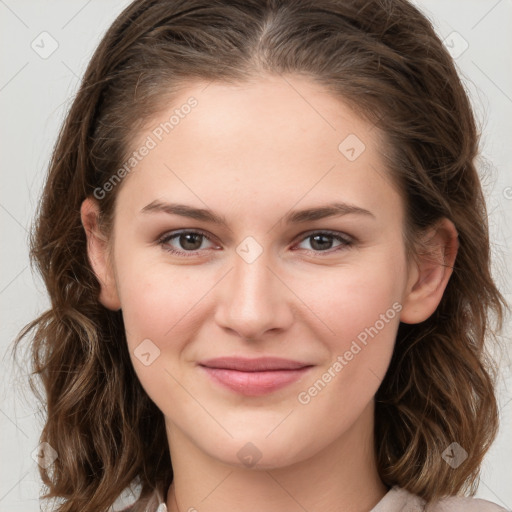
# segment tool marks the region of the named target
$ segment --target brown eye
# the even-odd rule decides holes
[[[177,233],[169,233],[160,238],[158,242],[166,251],[177,254],[186,254],[201,250],[201,247],[205,239],[209,240],[206,234],[198,231],[182,231]],[[170,244],[171,241],[174,241],[173,245]]]
[[[309,241],[311,249],[305,249],[314,252],[324,252],[328,251],[332,252],[350,247],[353,243],[351,239],[338,233],[324,232],[315,232],[307,235],[302,241]],[[333,245],[335,241],[339,241],[338,245]],[[334,251],[329,251],[333,248],[334,246]]]
[[[178,242],[181,247],[187,250],[198,250],[201,246],[203,235],[196,233],[186,233],[178,235]]]

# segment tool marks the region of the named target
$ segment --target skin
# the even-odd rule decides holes
[[[193,83],[153,118],[132,145],[136,150],[156,126],[193,95],[199,104],[138,163],[119,189],[112,236],[106,237],[98,230],[96,201],[85,199],[81,213],[87,235],[89,260],[102,286],[100,300],[110,310],[122,308],[132,362],[143,387],[164,414],[175,477],[167,496],[168,512],[194,508],[203,512],[237,510],[246,512],[296,510],[368,512],[388,491],[377,474],[373,442],[374,396],[389,366],[399,322],[414,323],[427,319],[437,307],[450,276],[457,249],[455,226],[445,218],[431,233],[432,257],[407,261],[403,237],[404,207],[379,154],[383,146],[376,129],[320,86],[299,76],[281,77],[266,76],[242,85]],[[227,355],[246,357],[278,356],[315,365],[302,379],[265,396],[247,397],[218,386],[196,366],[199,361]],[[364,329],[374,325],[397,302],[402,309],[305,405],[297,397],[325,374]],[[288,211],[316,207],[336,201],[353,204],[370,211],[372,215],[350,214],[293,224],[283,223]],[[163,212],[140,213],[154,200],[180,203],[212,210],[226,218],[227,227]],[[176,237],[162,245],[157,242],[162,235],[182,229],[203,229],[210,238],[192,238],[193,250]],[[339,150],[338,145],[352,133],[364,143],[366,149],[352,162]],[[145,367],[133,352],[147,338],[161,351],[151,364]],[[236,252],[246,237],[253,237],[263,252],[250,264]],[[329,229],[354,240],[350,247],[329,236],[320,247],[310,235]],[[262,458],[250,468],[236,455],[250,441]],[[190,254],[174,255],[164,249],[170,247]]]

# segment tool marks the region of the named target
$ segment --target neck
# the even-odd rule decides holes
[[[373,403],[372,401],[350,429],[314,456],[289,466],[263,470],[234,467],[212,458],[197,448],[183,432],[168,424],[167,429],[174,473],[174,480],[167,493],[167,507],[169,512],[222,512],[240,510],[247,512],[261,512],[263,504],[266,512],[275,512],[285,510],[321,510],[325,512],[369,512],[389,490],[381,481],[377,471],[373,437]]]

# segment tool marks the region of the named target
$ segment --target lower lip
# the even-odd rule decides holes
[[[212,379],[218,383],[238,393],[248,396],[261,396],[275,391],[295,382],[305,375],[312,367],[310,366],[295,370],[286,370],[264,371],[250,372],[225,369],[220,369],[201,366]]]

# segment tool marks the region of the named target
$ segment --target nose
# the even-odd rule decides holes
[[[237,254],[234,258],[234,267],[222,281],[218,290],[216,314],[215,315],[217,325],[226,330],[234,332],[240,337],[247,340],[256,341],[264,337],[267,332],[283,330],[290,326],[293,321],[293,313],[290,301],[293,296],[290,290],[271,267],[269,259],[264,251],[256,260],[249,263]]]

